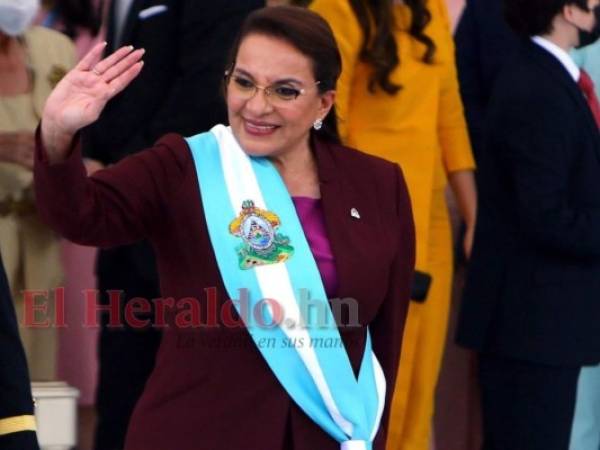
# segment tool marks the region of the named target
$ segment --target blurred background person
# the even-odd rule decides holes
[[[600,37],[600,2],[596,0],[505,0],[508,23],[522,38],[514,58],[507,63],[496,82],[486,115],[484,147],[479,166],[480,198],[475,241],[456,338],[460,344],[479,352],[479,378],[482,391],[484,449],[541,450],[597,450],[600,440],[597,415],[587,413],[585,429],[579,428],[582,396],[598,411],[600,387],[592,382],[600,360],[600,333],[597,325],[600,315],[597,299],[600,292],[600,242],[597,231],[600,226],[600,196],[598,156],[600,149],[600,106],[586,73],[578,68],[567,52]]]
[[[75,63],[74,47],[68,38],[57,32],[30,25],[38,10],[39,2],[35,0],[0,0],[0,247],[19,319],[23,323],[24,290],[51,290],[59,286],[62,281],[59,242],[54,232],[41,223],[36,212],[32,186],[32,171],[34,140],[33,133],[40,119],[44,103],[50,92],[62,77]],[[21,329],[21,334],[33,380],[54,380],[56,373],[56,330],[50,327],[34,328],[25,324]],[[53,311],[53,301],[51,293],[48,299],[48,315]],[[45,315],[36,319],[42,321],[46,319]]]
[[[82,146],[89,172],[117,162],[124,157],[150,146],[165,133],[174,131],[188,137],[227,120],[221,87],[227,53],[242,22],[249,12],[265,4],[259,0],[225,0],[214,2],[191,0],[112,0],[107,13],[106,35],[108,55],[122,45],[129,44],[146,50],[144,70],[128,89],[109,102],[98,121],[82,132]],[[122,448],[130,416],[153,367],[161,335],[160,329],[151,326],[146,329],[134,329],[126,325],[121,329],[107,327],[109,316],[103,314],[99,342],[99,377],[96,398],[97,424],[95,442],[95,450],[117,450]],[[140,297],[151,299],[160,297],[155,257],[149,243],[142,243],[99,251],[96,268],[101,303],[108,304],[107,290],[122,290],[121,315],[129,299]],[[154,317],[151,311],[147,316],[139,315],[141,319]]]
[[[462,96],[474,152],[476,159],[482,158],[485,151],[484,144],[484,124],[494,85],[502,70],[517,55],[520,42],[516,34],[509,26],[504,17],[504,2],[500,0],[468,0],[456,30],[457,63]],[[573,427],[572,450],[600,447],[600,436],[595,418],[600,417],[600,404],[597,400],[598,396],[592,394],[600,392],[600,367],[582,367],[578,381],[577,410]],[[574,62],[588,72],[594,81],[596,92],[600,92],[600,43],[596,43],[570,52]]]
[[[328,20],[337,39],[343,58],[343,72],[338,83],[336,105],[343,143],[398,163],[405,174],[412,200],[417,232],[417,269],[430,275],[432,282],[425,302],[411,302],[404,335],[401,360],[392,406],[387,448],[391,450],[427,450],[430,445],[435,390],[446,336],[452,277],[452,252],[451,233],[445,194],[448,180],[457,198],[460,211],[467,225],[464,247],[469,254],[475,222],[476,194],[473,177],[474,165],[455,72],[454,49],[446,6],[444,0],[399,2],[316,0],[309,7]]]
[[[35,429],[34,409],[25,354],[20,339],[15,311],[2,261],[0,257],[0,416],[0,449],[5,450],[39,450]]]
[[[80,59],[97,43],[101,37],[102,13],[107,1],[97,0],[42,0],[40,12],[36,18],[35,23],[42,26],[57,30],[65,34],[75,43],[77,52],[78,59]]]
[[[461,94],[475,158],[477,159],[483,150],[483,125],[495,81],[508,61],[515,55],[519,42],[518,37],[505,21],[503,0],[467,0],[455,32],[456,58]],[[600,93],[600,43],[597,42],[591,45],[572,50],[571,54],[576,64],[588,72],[594,82],[596,91]]]
[[[483,124],[495,81],[505,64],[516,51],[518,44],[518,38],[506,23],[503,13],[503,0],[467,0],[455,32],[456,58],[460,89],[474,154],[476,161],[483,150]]]

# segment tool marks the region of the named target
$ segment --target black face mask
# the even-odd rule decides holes
[[[596,22],[594,26],[590,31],[579,29],[579,44],[577,48],[585,47],[594,43],[600,38],[600,5],[592,9],[596,19]]]

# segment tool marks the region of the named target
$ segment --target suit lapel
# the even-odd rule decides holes
[[[556,57],[535,43],[531,42],[528,45],[533,58],[538,64],[542,65],[547,72],[568,91],[571,96],[578,105],[581,112],[581,116],[585,118],[584,121],[591,132],[595,136],[597,141],[600,137],[598,126],[588,104],[586,99],[578,85]]]
[[[381,284],[379,277],[384,273],[377,274],[365,269],[376,264],[381,255],[373,237],[378,235],[380,231],[377,212],[377,205],[365,194],[358,191],[353,184],[352,174],[345,173],[342,161],[336,161],[337,151],[324,142],[314,140],[314,146],[318,167],[323,210],[327,234],[335,260],[338,281],[337,298],[352,298],[357,300],[374,301],[378,296],[379,291],[386,282],[386,277]],[[372,309],[363,303],[361,311],[368,316]],[[360,218],[353,217],[351,212],[355,208]]]
[[[319,168],[319,177],[323,211],[325,218],[326,230],[335,259],[335,263],[338,281],[337,296],[341,298],[349,296],[349,288],[347,285],[351,275],[351,269],[348,265],[349,261],[347,257],[348,238],[345,227],[340,226],[344,218],[344,204],[346,203],[344,197],[344,190],[339,176],[335,172],[333,165],[332,156],[325,148],[325,144],[319,143],[316,146],[317,157]]]

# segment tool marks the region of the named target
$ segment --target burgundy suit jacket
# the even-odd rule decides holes
[[[184,328],[174,325],[174,315],[182,312],[182,308],[171,315],[164,333],[155,368],[132,417],[126,443],[126,450],[227,450],[244,449],[277,450],[337,450],[339,445],[306,416],[291,399],[267,366],[244,327],[226,328],[220,320],[215,326]],[[215,287],[218,308],[230,305],[209,239],[195,169],[189,148],[180,135],[171,134],[164,137],[152,148],[129,157],[87,178],[77,144],[64,162],[48,165],[39,136],[36,153],[35,182],[38,207],[43,218],[59,233],[80,244],[105,247],[126,244],[148,237],[156,252],[163,297],[176,300],[188,297],[199,299],[204,311],[211,308],[208,292]],[[359,369],[364,348],[367,324],[371,331],[374,351],[382,365],[388,383],[387,404],[374,449],[383,450],[392,391],[395,382],[414,262],[414,229],[409,197],[400,169],[395,164],[337,145],[315,140],[313,146],[317,162],[325,221],[335,260],[339,285],[337,297],[357,299],[359,326],[341,328],[340,332],[355,372]],[[351,216],[352,207],[360,213],[360,219]]]

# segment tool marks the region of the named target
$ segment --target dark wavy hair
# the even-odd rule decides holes
[[[510,27],[518,34],[522,36],[532,36],[546,34],[551,32],[553,19],[559,14],[566,5],[571,4],[577,5],[585,11],[589,10],[587,0],[504,0],[504,12],[506,20]]]
[[[304,8],[296,6],[274,6],[256,10],[247,16],[234,43],[227,62],[226,70],[233,69],[240,45],[246,36],[253,34],[258,34],[280,39],[288,43],[312,61],[314,79],[319,81],[318,89],[321,94],[336,88],[336,84],[341,72],[341,56],[331,28],[326,21],[317,14]],[[340,143],[335,106],[330,111],[324,120],[322,128],[318,131],[312,130],[311,132],[333,142]]]
[[[393,34],[396,25],[393,12],[393,0],[349,0],[351,6],[363,32],[363,41],[360,56],[361,60],[372,66],[373,70],[368,82],[368,91],[375,92],[377,85],[390,95],[395,95],[402,87],[390,81],[390,74],[400,63],[397,44]],[[431,64],[436,50],[436,46],[432,39],[423,32],[431,20],[431,13],[426,5],[426,0],[403,0],[411,12],[412,18],[409,29],[409,34],[416,40],[425,45],[426,49],[422,59],[426,64]]]

